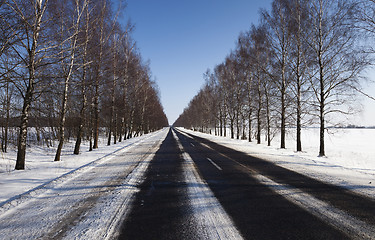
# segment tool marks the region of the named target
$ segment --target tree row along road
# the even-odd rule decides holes
[[[172,239],[375,239],[375,205],[373,200],[357,195],[344,189],[323,183],[265,161],[234,150],[180,130],[170,128],[152,134],[146,139],[126,148],[54,185],[47,185],[45,190],[0,215],[0,238],[5,239]]]

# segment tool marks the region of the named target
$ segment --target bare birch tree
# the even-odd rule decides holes
[[[22,25],[20,27],[20,31],[16,33],[15,37],[19,40],[19,45],[13,48],[25,67],[27,77],[18,88],[22,96],[23,103],[20,121],[17,158],[15,169],[17,170],[21,170],[25,169],[26,143],[30,110],[34,97],[36,85],[38,81],[38,69],[45,64],[44,62],[49,46],[44,46],[41,36],[46,37],[43,34],[47,26],[47,24],[44,19],[48,4],[48,0],[22,1],[9,0],[4,3],[13,12],[15,16]]]
[[[63,43],[67,42],[66,44],[62,44],[60,48],[60,54],[62,59],[61,63],[62,67],[63,77],[64,86],[62,96],[62,103],[60,112],[59,133],[58,137],[59,141],[54,161],[60,161],[61,152],[65,138],[65,129],[66,115],[68,100],[68,94],[70,82],[72,77],[75,66],[76,57],[76,53],[78,45],[78,40],[79,34],[81,30],[81,20],[86,8],[88,4],[87,0],[80,1],[78,0],[74,0],[72,6],[73,9],[67,9],[67,11],[62,11],[60,16],[61,26],[61,42]],[[68,6],[71,4],[63,3],[63,5],[57,5],[60,9],[64,9],[64,6]]]
[[[90,33],[90,26],[92,25],[91,18],[91,10],[88,5],[85,9],[85,16],[83,30],[81,31],[82,35],[80,46],[81,44],[80,53],[80,66],[78,76],[79,74],[78,80],[78,84],[77,84],[80,89],[81,103],[79,115],[78,120],[78,128],[76,141],[75,143],[74,154],[78,155],[80,151],[80,147],[82,140],[84,132],[84,127],[86,120],[86,112],[88,104],[87,81],[87,73],[90,63],[88,59],[88,43],[90,39],[91,34]]]
[[[311,61],[310,59],[311,53],[305,40],[305,31],[307,27],[309,14],[308,15],[307,9],[308,3],[304,0],[292,0],[287,3],[286,8],[289,13],[292,38],[292,42],[290,52],[289,64],[291,69],[291,89],[293,96],[292,98],[294,102],[295,110],[296,132],[296,147],[297,151],[302,151],[302,141],[301,139],[303,123],[303,116],[306,115],[304,109],[306,106],[307,99],[305,99],[309,88],[308,85],[308,67]]]
[[[315,0],[310,2],[309,8],[310,20],[309,24],[310,28],[307,33],[308,38],[306,40],[314,54],[314,71],[311,77],[311,85],[316,100],[314,105],[317,109],[320,128],[320,139],[319,156],[325,156],[325,137],[326,125],[329,115],[346,114],[352,113],[355,109],[351,107],[355,95],[352,88],[358,86],[359,82],[359,76],[366,66],[366,61],[357,43],[353,25],[353,19],[354,5],[352,1],[330,0]]]
[[[288,21],[288,14],[285,8],[286,0],[275,0],[272,4],[272,8],[270,13],[263,11],[262,17],[269,27],[270,30],[268,31],[269,35],[270,45],[274,53],[275,66],[279,74],[274,74],[273,80],[276,84],[279,90],[280,96],[280,113],[281,125],[280,123],[281,136],[280,147],[285,148],[286,125],[287,105],[286,99],[287,97],[287,92],[289,88],[289,83],[287,74],[288,60],[290,52],[291,42],[290,21]]]

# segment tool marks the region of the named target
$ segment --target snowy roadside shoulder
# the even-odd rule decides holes
[[[324,182],[340,186],[355,192],[375,199],[375,149],[372,145],[372,140],[375,133],[375,129],[362,129],[338,130],[336,134],[329,136],[326,142],[327,157],[317,157],[318,141],[318,133],[316,129],[305,129],[303,133],[304,135],[304,152],[297,152],[292,148],[282,149],[278,148],[279,144],[276,138],[270,147],[265,144],[258,144],[244,140],[231,139],[227,137],[220,137],[184,129],[180,129],[194,135],[208,139],[217,143],[248,154],[274,163],[278,165]],[[287,136],[287,146],[295,146],[293,135]]]
[[[0,213],[16,206],[32,197],[41,193],[47,188],[60,183],[77,175],[84,172],[102,162],[110,159],[123,150],[127,150],[130,146],[134,146],[144,140],[153,136],[163,130],[123,141],[114,145],[108,146],[101,146],[93,151],[84,151],[78,155],[72,154],[72,144],[66,144],[62,152],[61,161],[57,162],[53,161],[55,152],[50,148],[38,148],[30,149],[26,157],[26,165],[27,169],[22,171],[10,170],[10,165],[15,166],[16,152],[11,152],[2,157],[3,164],[0,164],[0,167],[8,170],[0,172]],[[82,146],[83,149],[88,146]]]

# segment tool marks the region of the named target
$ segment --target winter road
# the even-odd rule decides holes
[[[173,129],[164,129],[113,154],[74,171],[8,204],[0,213],[0,239],[7,239],[375,239],[375,201],[355,194],[347,190],[320,182],[300,174],[185,132]]]

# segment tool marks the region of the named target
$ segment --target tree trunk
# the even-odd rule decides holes
[[[4,133],[3,143],[3,147],[2,148],[3,152],[7,152],[8,138],[9,125],[10,115],[10,110],[11,98],[9,94],[9,83],[7,80],[6,87],[6,117]]]
[[[267,145],[270,146],[271,146],[271,128],[270,111],[268,104],[267,107]]]
[[[114,127],[113,133],[114,137],[114,144],[117,144],[117,130],[118,132],[117,127],[117,112],[115,112],[113,127]]]
[[[267,145],[270,146],[271,146],[271,121],[270,104],[270,97],[267,88],[267,86],[264,86],[265,96],[266,112],[267,130]]]
[[[236,118],[236,132],[237,134],[236,139],[239,139],[240,137],[240,130],[239,117],[239,113],[235,114],[237,115]]]
[[[246,125],[245,120],[245,116],[242,116],[242,140],[246,140],[246,126],[245,128]]]
[[[297,98],[297,151],[302,151],[301,136],[301,103],[300,90],[301,92],[300,86],[297,91],[298,91]]]
[[[325,116],[321,115],[320,120],[320,145],[319,156],[321,157],[325,156],[325,141],[324,143],[325,138],[324,133],[325,135],[325,128],[324,117]],[[321,111],[322,113],[322,110]]]
[[[258,76],[258,101],[257,118],[257,144],[261,144],[261,121],[262,123],[261,116],[262,102],[261,85],[260,79]]]
[[[80,151],[80,147],[82,140],[84,128],[85,116],[85,111],[87,103],[87,99],[85,91],[85,87],[83,83],[82,90],[83,99],[82,106],[80,111],[79,124],[78,128],[77,137],[74,150],[74,154],[78,155]]]
[[[68,94],[70,78],[72,74],[73,70],[74,60],[74,54],[76,43],[76,38],[75,36],[73,42],[72,46],[72,50],[71,57],[69,65],[69,70],[65,78],[63,95],[61,111],[61,115],[59,127],[59,142],[54,161],[60,161],[61,153],[64,141],[65,141],[65,129],[66,115],[68,98]]]
[[[80,151],[80,146],[81,144],[84,131],[85,115],[86,108],[87,104],[86,88],[86,84],[87,62],[87,51],[89,36],[88,37],[89,22],[90,16],[88,8],[86,8],[86,17],[85,38],[85,42],[83,50],[82,75],[81,82],[82,104],[80,112],[79,120],[79,124],[78,128],[77,137],[74,150],[74,154],[78,155]]]
[[[112,128],[115,128],[116,121],[115,120],[115,99],[116,81],[116,53],[115,55],[116,47],[116,40],[114,35],[114,44],[113,49],[114,47],[113,60],[113,79],[112,83],[111,100],[110,122],[107,145],[110,145],[111,143],[111,139],[112,131],[114,134],[114,145],[116,142],[116,131]]]
[[[94,141],[93,145],[93,149],[97,149],[98,147],[99,129],[99,83],[99,79],[97,79],[94,87],[95,87],[94,105],[93,107],[94,115],[93,134]]]
[[[285,83],[285,74],[283,69],[283,71],[281,93],[281,144],[280,148],[285,149],[285,145],[286,127],[286,111],[285,94],[286,90]]]
[[[26,94],[24,98],[23,109],[22,108],[21,120],[20,129],[19,127],[18,148],[17,157],[15,169],[18,170],[24,170],[25,168],[26,145],[27,136],[29,111],[32,100],[32,98],[34,90],[34,79],[35,78],[31,77],[29,83]],[[34,69],[30,70],[30,71],[31,76],[35,76],[33,71]]]
[[[318,33],[319,37],[318,56],[319,72],[320,94],[320,100],[319,98],[320,106],[320,142],[319,155],[320,157],[325,156],[325,145],[324,141],[325,125],[325,120],[324,116],[325,112],[325,87],[323,58],[323,34],[322,30],[323,28],[322,17],[320,14],[319,19],[319,29]]]
[[[249,113],[248,118],[249,125],[248,123],[249,130],[248,128],[248,137],[249,135],[248,140],[250,142],[252,142],[252,133],[251,135],[252,131],[252,113],[250,109]]]
[[[219,121],[220,127],[220,135],[222,138],[223,134],[223,119],[221,109],[220,111]]]
[[[297,152],[298,152],[302,151],[301,136],[301,120],[302,108],[301,99],[302,79],[302,74],[300,69],[301,67],[301,61],[303,57],[302,54],[302,49],[301,24],[301,18],[300,1],[297,1],[297,21],[298,27],[297,36],[297,60],[296,64],[297,96],[297,125],[296,123],[297,131],[297,143],[296,141],[297,147]]]
[[[260,112],[261,114],[261,109],[259,108],[257,112],[257,144],[261,144],[261,116]]]
[[[124,120],[125,119],[121,118],[120,128],[118,130],[118,136],[119,134],[118,142],[122,142],[122,134],[124,130]]]
[[[79,154],[80,150],[80,146],[82,141],[83,129],[83,125],[80,123],[79,125],[77,138],[76,141],[74,150],[74,154],[77,155]]]
[[[230,125],[231,135],[231,139],[234,139],[234,120],[232,117],[230,120]]]
[[[226,127],[227,129],[226,125],[227,126],[226,122],[226,118],[224,114],[223,120],[223,124],[224,136],[225,138],[227,135],[227,130]]]
[[[124,131],[124,140],[127,140],[128,130],[127,124],[125,124]]]
[[[108,135],[107,144],[109,147],[111,144],[112,129],[113,121],[113,109],[111,106],[111,111],[110,115],[111,115],[108,131]]]
[[[325,127],[324,110],[325,106],[324,89],[324,85],[323,70],[321,66],[320,71],[320,75],[321,73],[320,80],[320,85],[321,83],[320,90],[320,142],[319,155],[320,157],[325,156],[325,144],[324,140],[325,136],[324,137],[325,131]]]
[[[44,11],[42,11],[42,1],[35,4],[35,23],[31,26],[32,36],[32,41],[31,48],[27,49],[28,53],[28,72],[29,72],[27,88],[24,98],[23,106],[21,116],[21,121],[19,134],[18,141],[18,149],[15,170],[24,170],[25,168],[26,146],[29,112],[33,97],[34,91],[34,87],[36,75],[36,55],[39,33],[41,25],[42,18]]]
[[[95,113],[94,112],[94,108],[91,103],[90,109],[90,113],[89,128],[89,151],[93,151],[93,146],[94,130],[94,121],[95,121],[94,117]]]

